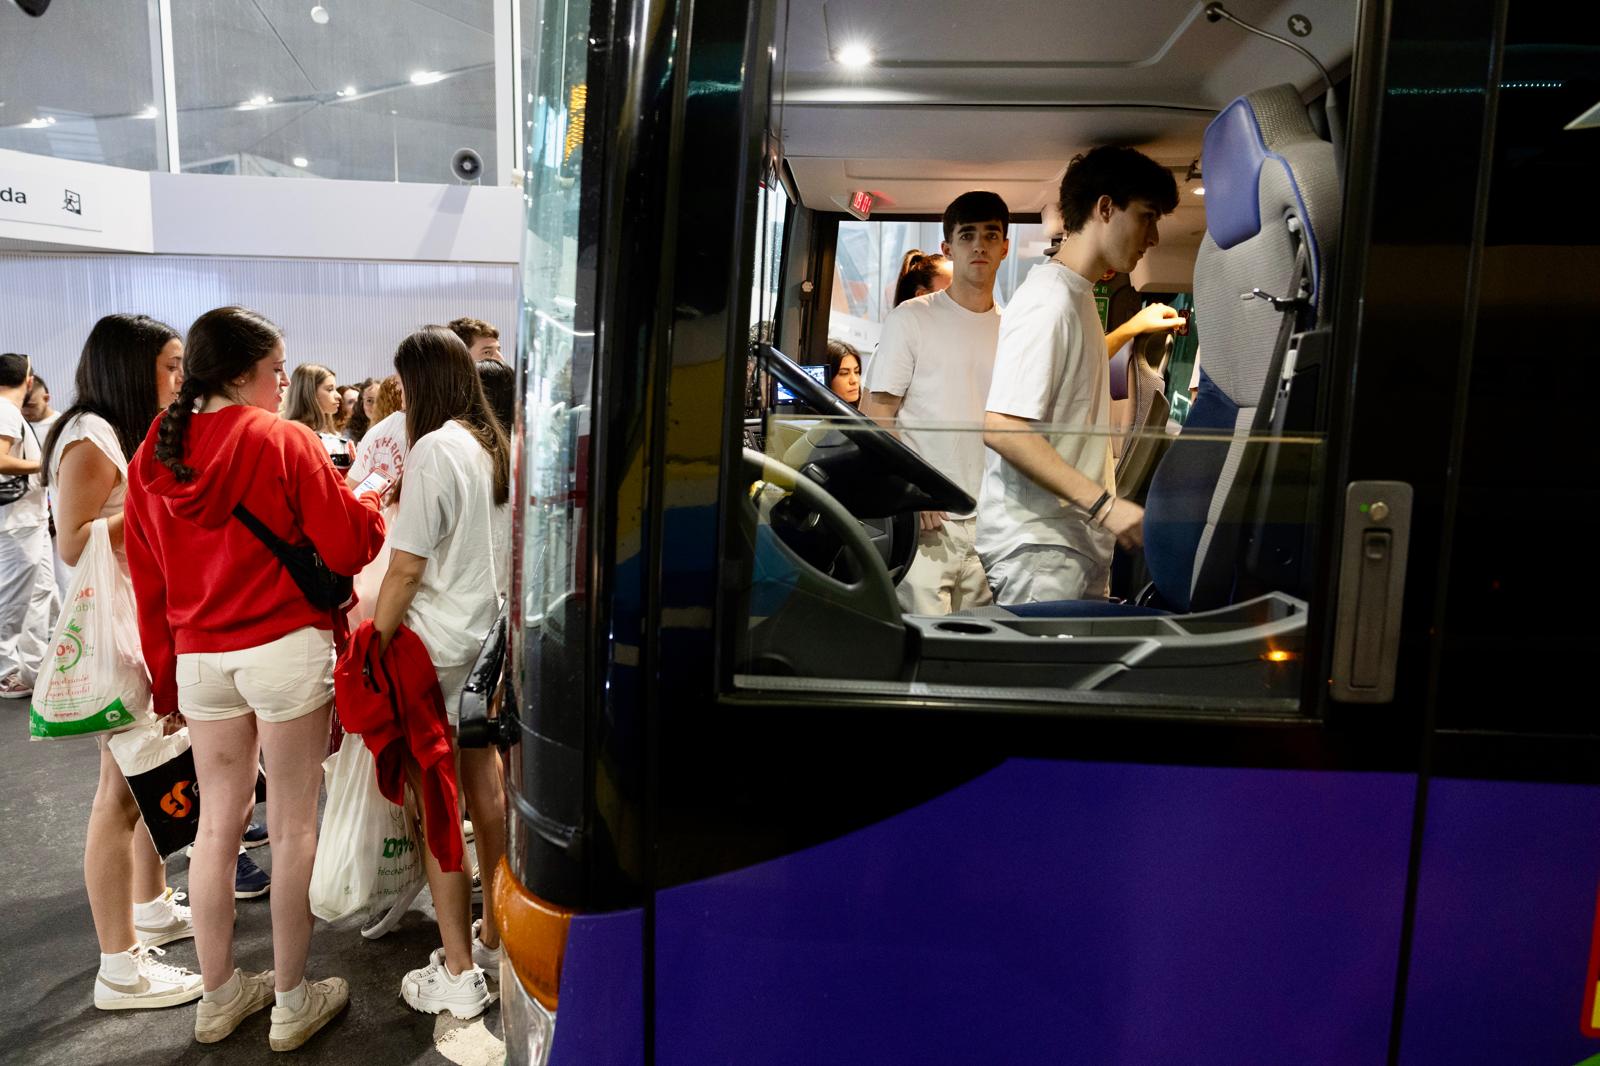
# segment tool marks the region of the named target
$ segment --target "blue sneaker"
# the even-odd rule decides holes
[[[245,831],[242,838],[242,844],[247,849],[252,849],[269,843],[268,831],[265,823],[252,822]]]
[[[236,899],[257,898],[268,893],[270,886],[270,876],[260,869],[248,855],[241,851],[237,859],[235,890]]]

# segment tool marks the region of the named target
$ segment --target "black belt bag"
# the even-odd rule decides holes
[[[240,503],[232,512],[278,559],[313,607],[320,611],[333,612],[350,600],[353,594],[353,578],[331,571],[313,545],[292,545],[282,540]]]

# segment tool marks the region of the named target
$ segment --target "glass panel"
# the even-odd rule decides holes
[[[302,0],[185,0],[172,6],[182,169],[196,172],[454,183],[450,160],[457,150],[468,147],[482,158],[482,182],[494,184],[499,173],[495,132],[493,0],[453,0],[448,5],[417,2],[309,5]]]
[[[843,340],[866,352],[877,345],[883,320],[894,306],[895,291],[904,256],[913,249],[929,254],[938,253],[943,239],[940,222],[868,221],[847,220],[839,224],[828,336]],[[995,298],[1002,308],[1026,276],[1028,265],[1041,257],[1052,236],[1041,224],[1014,224],[1009,228],[1010,252],[996,275]]]
[[[740,590],[744,614],[736,620],[734,686],[745,690],[827,691],[1069,703],[1087,693],[1135,696],[1146,705],[1170,699],[1188,707],[1298,709],[1308,610],[1311,510],[1325,450],[1317,436],[1234,435],[1230,421],[1208,431],[1191,424],[1180,437],[1168,433],[1158,386],[1142,415],[1121,406],[1106,430],[1036,423],[1014,434],[1037,433],[1074,466],[1100,468],[1115,479],[1119,498],[1146,508],[1125,546],[1077,507],[1003,468],[992,433],[974,518],[948,517],[970,507],[936,471],[883,430],[860,418],[778,409],[766,418],[764,456],[747,452],[733,505],[739,510],[730,581]],[[918,426],[922,449],[944,453],[984,435],[980,425]],[[939,553],[955,561],[943,588],[910,568]],[[918,511],[943,511],[946,523],[938,533],[918,532]],[[1228,469],[1238,470],[1235,494],[1216,492]],[[1216,498],[1223,519],[1208,530],[1206,518]]]
[[[1588,202],[1600,160],[1600,69],[1594,62],[1594,33],[1534,4],[1510,6],[1495,137],[1478,307],[1439,679],[1441,724],[1448,727],[1570,734],[1600,734],[1600,717],[1587,697],[1590,655],[1600,638],[1600,614],[1589,603],[1585,518],[1600,508],[1600,470],[1592,460],[1594,435],[1579,405],[1545,411],[1542,402],[1566,395],[1582,398],[1581,383],[1590,376],[1580,322],[1596,307],[1595,279],[1600,273],[1600,220],[1593,211],[1564,209],[1555,205]],[[1531,434],[1508,433],[1508,427],[1526,423],[1530,411],[1539,411]]]
[[[0,148],[142,170],[161,168],[164,138],[160,99],[154,87],[149,7],[142,1],[133,3],[57,4],[42,18],[30,18],[8,3],[0,4]]]
[[[522,360],[524,377],[523,420],[519,467],[525,504],[521,512],[519,589],[513,622],[541,635],[548,685],[554,658],[581,666],[584,634],[583,574],[586,566],[584,506],[587,490],[592,365],[594,339],[592,285],[594,231],[582,212],[586,120],[589,5],[583,0],[530,1],[526,6],[543,9],[539,35],[527,44],[534,57],[525,80],[532,118],[525,191],[527,208],[523,258]],[[559,699],[545,700],[538,691],[524,689],[527,707],[572,702],[570,689]],[[580,249],[589,250],[580,273]]]

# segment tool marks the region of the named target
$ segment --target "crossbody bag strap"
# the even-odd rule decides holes
[[[244,524],[281,562],[289,546],[246,508],[241,502],[233,508],[232,515]]]

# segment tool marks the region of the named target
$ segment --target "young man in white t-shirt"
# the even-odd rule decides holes
[[[993,298],[994,276],[1008,252],[1009,211],[1003,200],[993,192],[973,191],[956,198],[944,211],[942,252],[951,260],[952,278],[948,288],[901,302],[885,319],[877,351],[868,365],[862,412],[899,433],[906,443],[976,500],[983,471],[984,449],[981,431],[1001,320]],[[990,602],[989,585],[975,546],[975,513],[956,514],[922,511],[917,551],[897,590],[902,609],[915,614],[944,614]]]
[[[997,602],[1004,605],[1107,596],[1113,546],[1138,547],[1142,542],[1143,508],[1116,496],[1110,442],[1109,351],[1093,296],[1093,283],[1110,271],[1130,272],[1159,238],[1157,220],[1177,207],[1177,188],[1170,171],[1131,148],[1101,147],[1073,160],[1062,179],[1059,199],[1066,233],[1055,256],[1032,270],[1006,307],[984,421],[988,452],[978,510],[977,544]],[[1182,321],[1171,308],[1152,304],[1118,331],[1122,343],[1137,333],[1176,328]]]
[[[49,642],[49,627],[56,595],[46,496],[39,477],[41,450],[37,436],[24,417],[22,407],[32,383],[31,362],[24,354],[0,353],[0,479],[25,488],[20,498],[0,506],[0,698],[22,698],[30,695]]]

